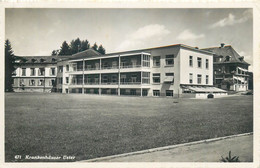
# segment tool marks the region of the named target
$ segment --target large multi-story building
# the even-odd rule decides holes
[[[249,64],[245,61],[244,62],[244,57],[239,55],[233,48],[233,47],[229,45],[225,45],[223,42],[220,47],[218,47],[206,48],[202,50],[213,52],[213,65],[214,73],[213,78],[214,76],[213,82],[214,86],[225,90],[240,91],[247,91],[248,89],[249,78],[248,69]]]
[[[15,92],[49,92],[56,91],[56,83],[57,67],[57,63],[58,59],[62,59],[55,56],[29,56],[17,57],[16,55],[16,62],[15,67],[16,69],[12,79],[14,79],[13,88]]]
[[[57,70],[55,87],[58,92],[67,93],[97,94],[122,95],[151,96],[189,97],[207,97],[210,93],[216,96],[228,94],[224,90],[213,87],[213,52],[207,51],[181,44],[173,45],[147,49],[113,53],[103,55],[91,49],[75,54],[69,57],[63,57],[59,60],[57,60],[56,68]],[[21,90],[20,86],[18,85],[19,90]],[[20,78],[19,74],[16,78]]]

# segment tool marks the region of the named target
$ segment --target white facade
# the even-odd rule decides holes
[[[57,78],[61,78],[63,82],[56,86],[64,93],[81,93],[104,94],[127,95],[152,96],[169,96],[178,97],[184,93],[183,89],[189,86],[210,87],[213,85],[213,54],[209,52],[203,51],[183,45],[172,45],[174,46],[161,47],[149,49],[119,53],[109,54],[102,56],[87,58],[75,59],[63,61],[58,63],[58,73]],[[63,71],[59,73],[59,66],[63,65]],[[207,91],[205,95],[210,94]]]

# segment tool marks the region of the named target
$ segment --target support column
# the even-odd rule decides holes
[[[83,79],[82,84],[82,94],[84,94],[84,76],[85,66],[85,62],[83,58],[83,71],[82,69],[83,73],[82,81]]]
[[[118,72],[118,96],[120,96],[120,83],[121,81],[120,80],[121,76],[120,71],[121,65],[120,67],[121,61],[120,54],[119,56],[119,60],[118,63],[119,61]]]
[[[99,95],[101,95],[101,87],[100,89],[101,85],[101,72],[99,75]]]

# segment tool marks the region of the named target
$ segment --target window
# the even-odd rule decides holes
[[[136,95],[136,89],[130,89],[130,95]]]
[[[160,96],[160,90],[153,90],[153,96]]]
[[[95,75],[94,79],[94,83],[97,84],[99,84],[99,75]]]
[[[53,78],[51,81],[50,79],[49,86],[54,86],[55,84],[55,80]]]
[[[132,65],[132,67],[136,67],[137,65],[137,60],[136,59],[132,59],[131,61]]]
[[[132,83],[136,83],[137,81],[137,75],[136,74],[132,74],[131,77],[131,81]]]
[[[143,55],[143,67],[150,67],[150,56],[148,55],[144,55],[143,53],[142,57]]]
[[[26,76],[26,68],[22,68],[22,76]]]
[[[230,60],[230,56],[226,56],[226,62],[229,62]]]
[[[117,68],[117,61],[113,61],[112,64],[112,68]]]
[[[148,90],[147,89],[143,89],[142,92],[142,96],[148,96]]]
[[[160,67],[160,56],[154,56],[153,59],[153,66],[156,67]]]
[[[68,85],[69,81],[69,77],[66,77],[66,82]]]
[[[192,84],[193,82],[193,74],[191,73],[189,73],[189,83]]]
[[[142,83],[149,84],[150,84],[150,72],[142,72]]]
[[[32,63],[34,63],[38,61],[35,59],[31,59]]]
[[[55,75],[55,68],[51,68],[50,71],[50,75],[53,76]]]
[[[202,79],[202,75],[200,74],[198,74],[197,77],[197,83],[200,84],[201,84]]]
[[[127,75],[123,74],[119,77],[121,78],[121,83],[126,83],[126,76]]]
[[[199,58],[197,58],[198,68],[201,68],[201,62],[202,62],[201,58],[197,57]]]
[[[166,66],[173,66],[174,64],[174,55],[166,55],[165,62],[166,60]]]
[[[174,76],[174,73],[166,73],[165,76]]]
[[[154,73],[153,76],[153,83],[160,83],[160,73]]]
[[[191,66],[192,68],[193,64],[193,56],[189,56],[189,66]]]
[[[208,80],[209,76],[207,74],[206,76],[206,84],[210,83],[209,82],[209,78]]]
[[[39,68],[38,73],[39,76],[44,76],[45,72],[45,68]]]
[[[45,59],[41,58],[40,61],[41,63],[45,62]]]
[[[66,70],[68,73],[69,69],[69,65],[66,65]]]
[[[59,66],[58,69],[59,73],[62,73],[63,71],[63,66]]]
[[[32,68],[30,69],[31,71],[30,75],[33,76],[35,76],[35,68]]]
[[[206,69],[210,68],[209,67],[209,61],[210,60],[206,59]]]
[[[20,79],[20,86],[25,86],[24,81],[24,79]]]
[[[40,79],[39,81],[38,79],[38,86],[43,86],[44,81],[42,80],[44,79]]]
[[[166,90],[166,96],[168,96],[172,97],[173,95],[173,90]]]
[[[173,77],[173,78],[171,82],[172,83],[174,83],[174,73],[165,73],[166,79],[168,75],[169,76]]]
[[[117,83],[117,75],[112,75],[112,83]]]
[[[102,83],[107,83],[108,81],[108,76],[104,75],[102,79]]]
[[[35,80],[29,80],[29,86],[35,86]]]

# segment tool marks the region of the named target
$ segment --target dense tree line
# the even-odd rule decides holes
[[[95,49],[93,50],[97,51],[102,54],[105,54],[105,48],[101,45],[98,46],[95,42],[91,47],[90,44],[88,40],[82,40],[82,41],[78,38],[76,39],[71,41],[69,45],[65,40],[62,44],[60,48],[60,49],[52,51],[52,55],[71,55],[79,52],[84,51],[90,48]]]
[[[8,92],[12,92],[13,90],[12,83],[13,85],[13,80],[12,76],[15,70],[14,63],[15,65],[15,58],[14,53],[12,49],[10,41],[7,39],[5,42],[5,91]]]

